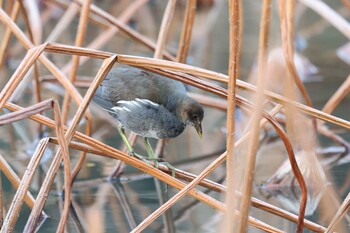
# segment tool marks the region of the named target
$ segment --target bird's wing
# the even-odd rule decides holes
[[[130,101],[118,101],[117,106],[111,108],[117,117],[118,121],[126,127],[140,135],[149,137],[162,138],[174,137],[183,131],[184,127],[183,123],[177,119],[175,115],[170,112],[163,106],[146,99],[137,99]]]

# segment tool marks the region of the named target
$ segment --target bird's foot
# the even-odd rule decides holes
[[[137,158],[142,161],[150,165],[152,165],[150,162],[150,160],[148,158],[138,154],[133,151],[132,151],[128,153],[130,154],[129,155],[133,157]]]
[[[152,165],[151,162],[155,163],[154,164],[154,167],[158,169],[159,168],[159,164],[161,164],[165,166],[171,170],[172,177],[176,178],[175,177],[176,171],[175,167],[170,164],[171,163],[166,162],[161,158],[150,157],[146,157],[138,154],[133,151],[129,152],[129,155],[133,157],[137,158],[150,165]]]
[[[169,163],[162,160],[163,161],[159,162],[161,164],[165,166],[170,170],[171,170],[172,177],[174,177],[175,179],[176,175],[176,168]]]

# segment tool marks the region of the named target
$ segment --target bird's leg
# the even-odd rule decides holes
[[[125,130],[123,126],[120,123],[117,128],[118,128],[118,131],[124,143],[129,151],[129,155],[130,155],[144,161],[144,160],[148,160],[142,156],[137,154],[132,147],[125,134]]]
[[[156,157],[151,146],[149,141],[147,137],[144,138],[144,143],[145,143],[148,156],[148,159],[154,161],[160,161],[161,159]],[[156,166],[157,168],[157,163]]]
[[[118,126],[118,131],[124,143],[128,149],[130,154],[134,154],[134,151],[132,147],[125,134],[125,130],[123,126],[120,123]]]
[[[147,137],[145,137],[144,140],[146,147],[149,158],[149,160],[153,160],[155,164],[155,166],[158,170],[158,163],[160,163],[164,165],[169,168],[172,172],[172,176],[175,177],[175,167],[173,167],[170,163],[166,162],[164,162],[161,158],[157,158],[154,153],[152,148]]]

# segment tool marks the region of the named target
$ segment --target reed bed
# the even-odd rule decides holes
[[[42,0],[39,5],[38,1],[1,1],[0,15],[2,40],[0,47],[0,67],[3,73],[3,83],[0,95],[0,125],[4,127],[25,120],[36,123],[35,133],[39,141],[23,173],[16,173],[6,155],[0,155],[0,166],[2,175],[7,177],[16,190],[10,206],[5,204],[3,198],[3,185],[0,181],[0,220],[1,232],[13,232],[24,203],[32,210],[23,229],[24,232],[36,232],[48,216],[44,210],[50,191],[57,187],[62,194],[61,216],[55,232],[69,232],[68,220],[73,221],[77,232],[84,232],[84,226],[71,209],[75,201],[71,194],[73,189],[80,187],[77,177],[91,155],[115,161],[115,165],[109,175],[109,180],[118,177],[124,172],[126,164],[178,190],[176,194],[166,200],[155,210],[138,223],[131,214],[131,209],[121,191],[114,187],[131,232],[141,232],[148,227],[168,210],[188,195],[224,215],[214,228],[219,232],[248,232],[251,226],[267,232],[284,232],[288,231],[251,215],[252,207],[295,223],[295,232],[302,232],[305,228],[314,232],[333,232],[342,228],[337,228],[349,209],[349,194],[344,201],[335,200],[339,205],[326,225],[305,219],[307,204],[313,197],[327,192],[332,198],[333,189],[327,187],[327,173],[316,156],[316,151],[319,147],[316,138],[322,134],[332,141],[345,147],[345,155],[349,148],[348,142],[324,125],[334,125],[347,132],[350,128],[350,121],[331,114],[350,91],[349,76],[320,111],[315,106],[297,71],[294,49],[296,8],[295,1],[262,1],[257,57],[257,81],[253,84],[241,79],[242,48],[246,43],[242,36],[245,25],[244,18],[244,1],[205,1],[193,0],[185,1],[168,0],[164,9],[157,38],[153,39],[130,26],[130,20],[150,2],[145,0],[123,1],[125,7],[118,18],[91,1]],[[173,177],[169,168],[161,164],[155,167],[127,154],[125,148],[115,148],[94,137],[94,122],[96,115],[90,103],[96,90],[115,63],[121,63],[151,71],[182,82],[198,89],[200,93],[189,93],[209,110],[225,112],[226,116],[226,135],[225,152],[219,154],[196,175],[177,168]],[[187,64],[193,35],[196,28],[195,20],[200,4],[207,4],[211,7],[216,4],[228,4],[229,40],[228,75],[192,64]],[[254,197],[254,184],[257,155],[262,144],[261,135],[268,124],[282,143],[288,159],[280,173],[271,177],[280,181],[291,177],[299,193],[297,201],[297,214]],[[281,46],[283,54],[285,85],[282,92],[273,90],[269,63],[272,9],[279,13]],[[320,0],[306,1],[300,0],[300,4],[315,11],[348,39],[350,35],[350,24],[336,11]],[[139,46],[150,55],[146,56],[114,53],[104,49],[112,44],[112,38],[126,37],[131,44]],[[33,196],[30,191],[34,176],[50,146],[55,149],[37,195]],[[169,47],[168,43],[178,4],[183,4],[183,11],[176,49]],[[236,115],[239,107],[247,114],[245,131],[238,137],[236,133],[238,126]],[[226,164],[225,183],[219,183],[207,178],[222,164]],[[92,61],[99,65],[98,72],[86,74],[94,78],[82,79],[86,63]],[[21,58],[13,73],[6,72],[10,56]],[[157,144],[156,155],[161,156],[166,149],[167,140],[160,140]],[[61,16],[52,28],[45,27],[59,9]],[[49,86],[63,89],[61,98],[49,90]],[[130,134],[129,138],[134,146],[137,141],[137,135]],[[99,34],[91,36],[90,28],[98,28]],[[64,31],[69,31],[70,38],[59,38]],[[30,100],[22,94],[26,89],[30,89]],[[63,184],[59,182],[61,164],[63,168]],[[45,129],[52,129],[52,134],[43,137]],[[203,190],[220,193],[217,198]],[[44,30],[49,31],[47,38],[42,38]],[[171,226],[166,225],[167,232],[174,232]],[[332,205],[324,201],[324,206],[334,209]],[[344,0],[344,8],[349,8],[349,4]],[[78,150],[78,159],[72,160]]]

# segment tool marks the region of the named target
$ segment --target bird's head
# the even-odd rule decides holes
[[[193,126],[196,130],[201,139],[203,134],[202,129],[202,122],[204,115],[204,111],[201,105],[195,100],[191,98],[187,98],[183,100],[181,107],[180,114],[183,122],[187,125]]]

